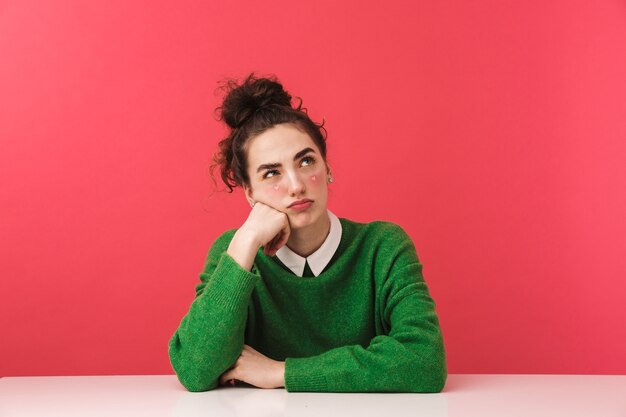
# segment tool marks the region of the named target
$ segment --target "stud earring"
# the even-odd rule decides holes
[[[333,182],[333,179],[331,175],[328,179],[328,182],[331,183]]]
[[[255,203],[254,201],[250,201],[250,204],[252,208],[254,207]]]

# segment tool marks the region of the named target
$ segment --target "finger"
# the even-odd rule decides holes
[[[234,370],[230,370],[221,375],[219,379],[219,383],[222,385],[233,385],[229,383],[231,379],[232,380],[237,379],[235,375],[235,374]]]
[[[225,380],[218,385],[225,386],[235,386],[236,384],[236,380],[234,379],[227,379],[229,380]]]
[[[277,245],[281,238],[281,233],[279,233],[265,246],[264,253],[269,256],[274,256],[275,253],[278,248]]]
[[[286,244],[289,238],[289,231],[286,232],[281,230],[280,237],[277,241],[272,247],[273,253],[272,257],[280,248],[281,248]]]
[[[267,254],[270,258],[271,257],[275,256],[279,248],[275,246],[269,249]]]
[[[227,373],[223,373],[219,378],[219,384],[222,385],[226,385],[228,378]]]
[[[290,236],[291,232],[291,228],[289,220],[287,216],[285,218],[285,224],[283,228],[283,232],[285,237],[285,242],[287,241]]]
[[[275,246],[277,250],[284,246],[287,242],[289,238],[289,232],[288,230],[286,231],[281,233],[281,239],[277,242]]]
[[[248,345],[244,345],[244,350],[251,353],[256,352],[258,351],[256,350],[250,346]]]

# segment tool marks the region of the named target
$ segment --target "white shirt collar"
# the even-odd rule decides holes
[[[327,209],[330,222],[330,227],[329,234],[320,248],[306,258],[301,256],[294,252],[286,245],[280,248],[276,253],[276,255],[282,263],[298,276],[302,277],[306,261],[314,275],[318,276],[328,264],[336,251],[340,243],[342,232],[341,224],[337,216]]]

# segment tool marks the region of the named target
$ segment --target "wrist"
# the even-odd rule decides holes
[[[286,386],[285,385],[285,362],[283,361],[279,361],[277,365],[277,386],[278,388]]]
[[[244,233],[240,233],[237,231],[233,237],[227,250],[227,253],[243,268],[248,271],[250,271],[254,261],[257,252],[260,247],[256,243],[251,237],[251,236]]]
[[[233,241],[236,241],[237,244],[252,250],[255,252],[263,245],[259,241],[254,234],[245,229],[245,225],[236,231],[233,237]]]

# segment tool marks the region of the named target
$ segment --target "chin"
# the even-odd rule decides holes
[[[298,229],[306,227],[311,225],[315,223],[319,216],[318,214],[305,212],[306,213],[301,213],[290,215],[289,216],[290,227],[293,229]]]

